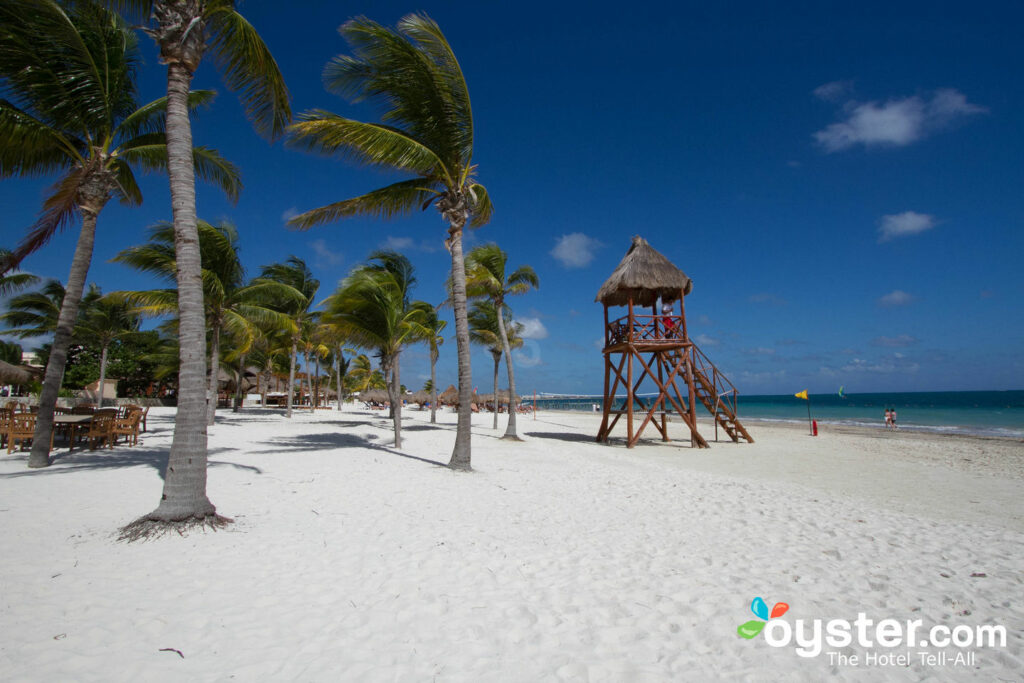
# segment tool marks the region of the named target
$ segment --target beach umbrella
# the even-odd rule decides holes
[[[450,385],[447,389],[438,396],[439,403],[454,405],[458,400],[458,392],[454,385]]]

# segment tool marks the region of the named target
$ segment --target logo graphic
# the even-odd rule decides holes
[[[756,597],[751,604],[751,612],[760,619],[748,621],[738,627],[737,631],[740,636],[746,639],[751,639],[757,636],[762,631],[769,620],[782,616],[788,611],[789,605],[782,602],[776,603],[771,610],[770,615],[766,602],[760,597]]]

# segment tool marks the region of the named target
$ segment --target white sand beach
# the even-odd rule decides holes
[[[454,413],[440,413],[441,425],[428,424],[429,413],[406,410],[402,453],[390,449],[391,427],[384,414],[346,406],[345,411],[299,412],[293,420],[260,408],[220,415],[210,438],[209,494],[221,513],[236,519],[228,530],[126,544],[116,541],[117,528],[156,506],[173,424],[173,410],[155,409],[141,446],[100,452],[57,450],[58,461],[46,470],[28,470],[24,453],[0,456],[0,678],[6,681],[433,681],[822,681],[1024,680],[1024,443],[1013,441],[827,428],[815,439],[799,428],[749,423],[756,444],[713,443],[708,450],[690,450],[687,443],[644,442],[635,449],[594,443],[597,415],[553,413],[521,417],[522,444],[499,440],[488,415],[474,415],[473,474],[444,469],[454,437]],[[971,664],[925,664],[908,648],[876,648],[876,653],[909,652],[909,664],[845,665],[767,645],[763,635],[746,641],[736,634],[756,596],[790,605],[786,619],[921,619],[925,625],[1003,625],[1007,631],[1006,647],[924,648],[930,652],[976,652]],[[857,643],[838,649],[845,656],[871,654]],[[683,439],[678,421],[669,432]]]

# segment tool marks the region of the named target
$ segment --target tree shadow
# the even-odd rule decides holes
[[[528,432],[527,435],[531,437],[554,439],[568,442],[579,443],[589,443],[598,445],[595,435],[566,432]]]
[[[441,467],[447,468],[447,463],[428,459],[401,452],[377,442],[374,435],[366,436],[333,432],[320,432],[272,439],[260,443],[290,451],[319,451],[327,449],[352,448],[366,448]]]
[[[29,476],[38,476],[64,474],[85,470],[106,470],[145,466],[152,467],[163,480],[169,458],[169,448],[147,448],[143,446],[137,446],[132,448],[118,447],[112,450],[85,450],[61,451],[51,456],[52,463],[50,467],[0,474],[0,479],[11,479]],[[262,475],[262,470],[254,466],[224,461],[216,461],[209,458],[218,453],[233,450],[225,448],[210,448],[208,452],[208,467],[228,466]],[[27,463],[28,453],[22,458],[15,458]]]

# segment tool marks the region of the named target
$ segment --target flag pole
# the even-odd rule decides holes
[[[808,394],[807,405],[808,410],[809,430],[809,434],[813,436],[813,427],[811,418],[810,403],[809,395]]]

